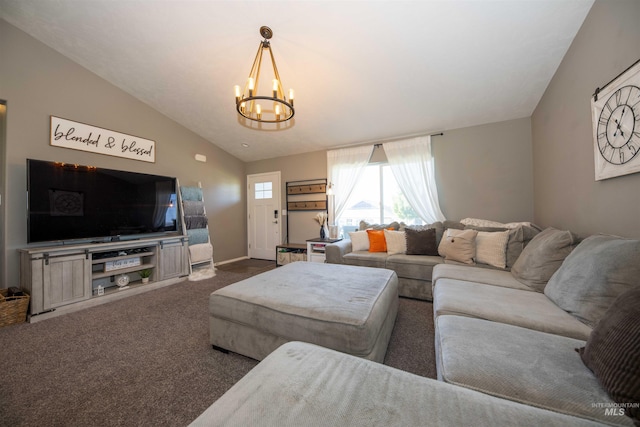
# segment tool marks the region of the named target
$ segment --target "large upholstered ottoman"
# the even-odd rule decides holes
[[[213,292],[210,296],[209,307],[211,344],[215,347],[245,355],[260,361],[284,343],[291,341],[304,341],[377,362],[383,362],[396,317],[398,305],[397,277],[394,271],[384,269],[306,262],[295,262],[255,276]]]

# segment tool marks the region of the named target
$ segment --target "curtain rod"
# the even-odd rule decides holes
[[[439,132],[441,133],[437,133],[428,135],[422,135],[423,136],[441,136],[445,134],[443,132]],[[385,142],[392,142],[396,140],[403,139],[405,139],[406,138],[396,138],[397,139],[391,139]],[[376,143],[375,142],[374,147],[379,147],[383,145],[383,143]],[[422,136],[420,135],[416,136],[410,137],[407,138],[406,139],[410,138],[412,138]]]

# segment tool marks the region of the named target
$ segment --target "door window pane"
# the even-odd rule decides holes
[[[255,184],[255,199],[271,199],[272,197],[272,182],[261,182]]]

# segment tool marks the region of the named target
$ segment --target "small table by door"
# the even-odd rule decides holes
[[[327,244],[334,243],[343,239],[326,239],[316,238],[305,241],[307,242],[307,262],[317,262],[324,263],[326,259],[325,254],[325,248]]]

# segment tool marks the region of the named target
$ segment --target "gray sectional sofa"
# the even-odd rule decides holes
[[[542,425],[640,425],[640,241],[598,234],[581,240],[571,232],[547,228],[531,239],[508,269],[489,268],[441,261],[426,268],[433,300],[438,381],[423,378],[363,359],[304,343],[290,342],[277,349],[198,418],[192,425],[301,425],[388,425],[498,426],[503,425],[537,426]],[[348,251],[340,255],[348,260]]]
[[[593,236],[584,240],[553,275],[542,292],[524,286],[509,273],[482,270],[477,268],[446,265],[435,266],[433,278],[434,312],[436,335],[436,357],[438,380],[524,404],[609,425],[634,425],[625,412],[635,409],[621,407],[603,386],[600,378],[586,364],[578,350],[586,346],[600,320],[612,314],[610,307],[616,295],[630,296],[626,290],[634,291],[640,302],[640,243],[631,240],[614,252],[623,256],[625,245],[633,256],[620,265],[598,266],[598,260],[619,240],[608,236]],[[625,268],[626,279],[618,281],[617,268]],[[635,334],[636,348],[640,345],[640,328],[636,328]],[[640,381],[640,366],[635,366],[636,381]],[[612,346],[610,351],[626,351]],[[635,363],[640,363],[637,353]],[[640,390],[637,384],[635,394]]]
[[[191,423],[191,427],[234,426],[302,426],[343,427],[399,426],[406,427],[439,426],[511,427],[516,426],[546,427],[601,426],[599,423],[525,405],[408,373],[377,363],[303,342],[288,342],[273,352]]]
[[[383,268],[394,270],[398,276],[399,296],[430,301],[433,299],[432,292],[432,274],[434,266],[445,263],[459,264],[459,262],[448,260],[436,253],[432,255],[418,255],[402,253],[392,254],[385,252],[370,252],[366,250],[353,250],[352,242],[348,238],[325,246],[326,263],[330,263]],[[488,232],[509,231],[506,253],[506,262],[505,271],[510,270],[524,248],[531,239],[542,230],[533,224],[520,223],[509,228],[502,226],[507,224],[492,224],[493,227],[470,225],[454,221],[435,222],[427,227],[434,228],[436,242],[440,242],[446,230],[451,229],[461,230],[468,229]],[[397,222],[381,225],[371,224],[361,221],[358,230],[375,229],[392,229],[403,231],[409,227]],[[479,263],[475,265],[483,268],[496,268],[489,265]]]

